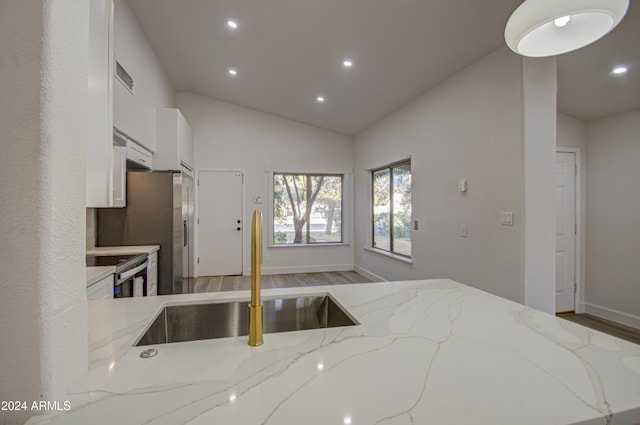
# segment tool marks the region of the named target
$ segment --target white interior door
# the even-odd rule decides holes
[[[199,276],[207,276],[242,275],[242,248],[244,223],[242,222],[243,176],[242,172],[230,171],[200,171],[198,179],[198,214]]]
[[[567,152],[556,152],[556,176],[555,180],[556,188],[556,312],[562,312],[574,310],[575,306],[575,291],[576,273],[575,269],[576,249],[576,195],[575,191],[576,183],[576,167],[575,154]]]

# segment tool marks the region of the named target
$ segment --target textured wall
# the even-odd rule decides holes
[[[86,71],[88,26],[88,2],[31,1],[3,2],[0,17],[0,66],[2,70],[0,112],[3,154],[0,158],[2,194],[0,232],[3,238],[1,261],[0,336],[2,342],[0,350],[0,400],[64,400],[71,386],[87,369],[88,348],[84,258],[85,228],[84,187],[87,86]],[[2,421],[20,423],[29,412],[11,414],[3,412]]]

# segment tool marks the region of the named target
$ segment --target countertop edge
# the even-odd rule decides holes
[[[93,248],[86,251],[86,255],[130,255],[146,253],[146,254],[150,254],[154,252],[159,251],[161,245],[141,245],[139,246],[120,246],[98,247]]]

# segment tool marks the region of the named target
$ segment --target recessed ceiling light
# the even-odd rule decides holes
[[[228,70],[228,73],[233,76],[237,75],[237,70],[236,70],[232,68]]]
[[[343,61],[343,66],[347,68],[353,67],[351,66],[353,65],[352,61],[347,59]]]
[[[227,26],[232,29],[236,29],[238,25],[236,24],[238,23],[232,20],[228,20],[227,22]]]
[[[564,27],[570,22],[571,18],[570,14],[565,16],[563,16],[554,20],[554,25],[557,27]]]
[[[323,103],[325,100],[326,99],[322,96],[318,96],[316,99],[318,103]]]
[[[619,66],[621,67],[617,67],[612,70],[613,73],[618,75],[623,74],[625,74],[628,70],[628,68],[624,66]]]

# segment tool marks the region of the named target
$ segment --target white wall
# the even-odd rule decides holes
[[[582,155],[580,156],[581,162],[586,159],[585,153],[586,151],[586,123],[582,121],[565,114],[558,112],[557,115],[557,147],[568,147],[580,149]]]
[[[115,0],[114,23],[114,54],[116,59],[124,67],[134,80],[134,95],[115,77],[113,84],[113,101],[114,107],[113,116],[114,126],[154,152],[156,148],[155,134],[156,130],[156,108],[175,107],[175,92],[148,41],[141,29],[126,0]]]
[[[269,180],[266,169],[284,172],[306,170],[310,171],[351,170],[353,165],[353,142],[349,137],[254,110],[227,103],[203,96],[185,92],[177,94],[177,104],[192,128],[194,139],[194,161],[196,169],[229,169],[244,170],[245,177],[244,222],[249,223],[253,209],[260,208],[266,221],[271,217],[268,188]],[[349,201],[345,199],[345,216],[343,220],[346,239],[352,243],[346,246],[290,247],[266,248],[264,252],[262,272],[266,274],[306,271],[343,270],[353,268],[353,241]],[[250,231],[244,231],[244,264],[245,274],[249,274],[250,262]],[[261,204],[253,204],[252,199],[259,195],[265,201]]]
[[[356,195],[355,216],[364,218],[356,221],[355,262],[358,268],[390,280],[449,277],[522,303],[524,297],[521,270],[523,159],[522,126],[521,59],[502,48],[462,71],[360,134],[355,138],[355,175]],[[368,170],[411,155],[412,159],[412,182],[413,218],[420,221],[420,230],[412,232],[413,264],[407,264],[363,249],[370,244],[370,195]],[[514,226],[500,226],[500,211],[515,212]],[[457,181],[463,177],[468,178],[468,191],[464,194],[457,192]],[[469,225],[466,239],[457,235],[461,224]]]
[[[0,47],[2,67],[0,113],[3,152],[0,156],[0,179],[2,186],[0,232],[4,240],[0,258],[0,340],[0,400],[49,401],[64,401],[71,386],[88,369],[88,346],[84,248],[85,242],[85,157],[87,88],[88,2],[30,1],[3,2],[0,18]],[[34,412],[12,412],[2,411],[2,423],[21,423]]]
[[[640,181],[640,110],[592,121],[587,123],[587,160],[586,227],[586,312],[640,328],[640,270],[638,263],[640,256],[640,227],[637,222],[640,215],[640,191],[637,186]]]

